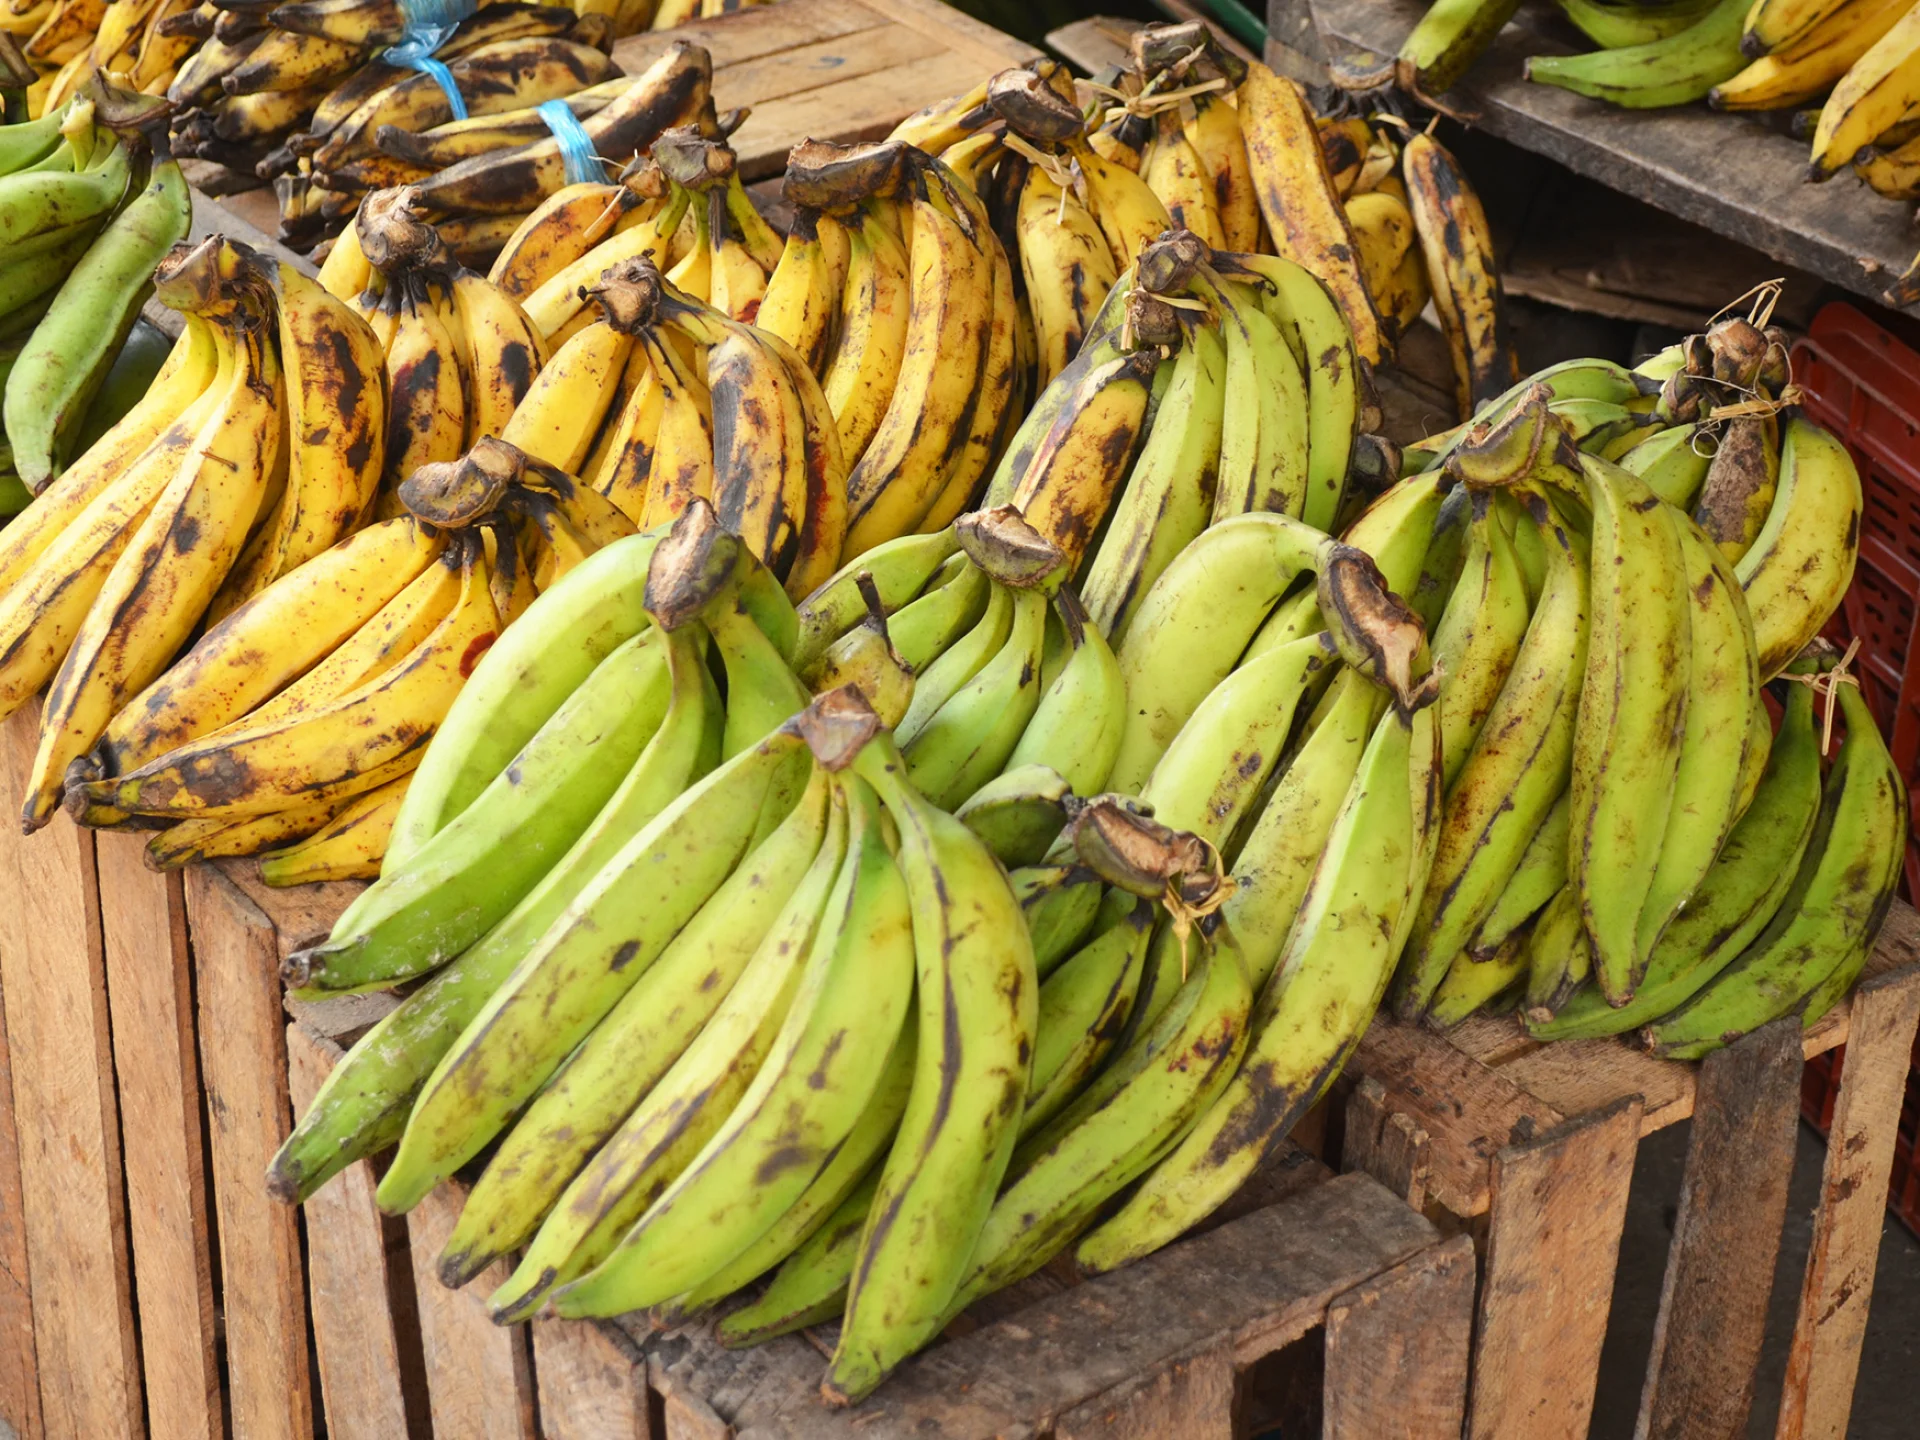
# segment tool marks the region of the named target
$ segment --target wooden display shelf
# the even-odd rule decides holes
[[[1513,1019],[1474,1018],[1446,1033],[1378,1018],[1349,1064],[1348,1163],[1371,1171],[1450,1227],[1466,1225],[1483,1241],[1484,1270],[1475,1328],[1469,1437],[1575,1438],[1586,1436],[1638,1140],[1690,1117],[1693,1125],[1638,1433],[1662,1436],[1744,1435],[1786,1209],[1804,1058],[1848,1045],[1788,1364],[1777,1440],[1844,1435],[1866,1325],[1906,1069],[1920,1015],[1920,915],[1896,900],[1856,994],[1806,1030],[1791,1016],[1696,1064],[1657,1060],[1619,1039],[1537,1043]]]
[[[1819,185],[1806,183],[1807,146],[1761,120],[1710,111],[1703,104],[1662,110],[1627,111],[1522,78],[1522,61],[1531,54],[1568,53],[1575,48],[1524,10],[1443,100],[1477,127],[1520,147],[1546,156],[1581,174],[1875,301],[1912,260],[1917,246],[1905,205],[1879,197],[1848,174]],[[1420,0],[1311,0],[1312,16],[1329,51],[1391,55],[1425,10]]]

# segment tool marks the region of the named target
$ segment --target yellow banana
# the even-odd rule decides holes
[[[260,877],[270,886],[280,887],[329,881],[372,880],[379,875],[386,844],[412,776],[409,772],[352,800],[316,830],[297,843],[261,856]]]

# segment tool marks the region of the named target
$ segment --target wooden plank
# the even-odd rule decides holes
[[[1109,66],[1124,65],[1129,57],[1130,36],[1138,26],[1138,21],[1107,15],[1098,15],[1076,21],[1046,33],[1047,46],[1062,55],[1085,75],[1095,75]]]
[[[206,1437],[224,1435],[216,1345],[218,1322],[212,1287],[211,1236],[190,959],[182,877],[151,872],[144,863],[144,835],[101,831],[95,837],[103,942],[123,1130],[133,1140],[125,1150],[125,1175],[149,1427],[157,1436]]]
[[[329,1433],[346,1436],[405,1436],[409,1430],[405,1388],[389,1288],[388,1260],[381,1216],[372,1198],[376,1180],[364,1160],[349,1167],[309,1199],[301,1209],[307,1236],[309,1303],[324,1415]],[[296,1110],[303,1113],[342,1052],[341,1048],[297,1022],[285,1029],[290,1093]]]
[[[707,49],[716,75],[715,104],[723,110],[734,103],[725,94],[723,78],[729,69],[741,63],[869,29],[887,19],[860,0],[783,0],[783,8],[770,5],[756,6],[711,19],[697,21],[665,31],[639,33],[616,41],[611,55],[629,75],[642,72],[675,43],[685,40]]]
[[[867,0],[874,10],[887,18],[917,30],[971,65],[976,73],[952,95],[984,79],[989,73],[1039,58],[1041,51],[939,0]],[[923,99],[915,109],[931,102]]]
[[[927,54],[927,37],[902,25],[880,24],[869,29],[747,61],[724,71],[724,87],[718,87],[728,109],[738,106],[763,107],[770,102],[890,69]]]
[[[197,971],[201,1068],[207,1097],[233,1429],[248,1440],[309,1440],[314,1431],[305,1293],[296,1212],[268,1197],[260,1177],[291,1126],[286,1049],[275,936],[267,918],[215,868],[195,865],[186,872],[188,917]]]
[[[1476,126],[1612,187],[1875,301],[1914,254],[1904,205],[1875,196],[1844,175],[1822,186],[1805,183],[1806,145],[1761,122],[1692,107],[1642,111],[1618,109],[1559,88],[1524,81],[1521,66],[1529,54],[1565,53],[1571,48],[1556,36],[1522,23],[1508,26],[1447,98],[1450,106],[1471,114]],[[1420,0],[1314,0],[1313,12],[1321,34],[1335,49],[1354,48],[1391,55],[1422,14]]]
[[[1234,1429],[1235,1372],[1231,1349],[1222,1347],[1138,1377],[1064,1413],[1054,1425],[1054,1440],[1232,1440]]]
[[[1776,1435],[1781,1440],[1841,1440],[1846,1431],[1876,1269],[1893,1148],[1920,1007],[1920,977],[1904,972],[1872,981],[1855,992],[1846,1058],[1832,1117],[1822,1188],[1788,1361]]]
[[[1504,1070],[1488,1068],[1420,1024],[1404,1024],[1382,1014],[1372,1024],[1348,1066],[1348,1074],[1376,1079],[1385,1089],[1390,1108],[1408,1114],[1430,1137],[1431,1172],[1430,1195],[1455,1214],[1470,1216],[1484,1212],[1490,1204],[1490,1168],[1496,1152],[1509,1143],[1523,1141],[1561,1122],[1563,1113],[1507,1078]]]
[[[1420,1253],[1332,1300],[1325,1319],[1324,1440],[1458,1440],[1465,1415],[1472,1316],[1477,1267],[1472,1238],[1462,1234]]]
[[[876,1434],[911,1434],[926,1440],[1039,1433],[1082,1402],[1174,1364],[1225,1350],[1241,1368],[1293,1341],[1321,1322],[1329,1299],[1434,1243],[1435,1228],[1365,1176],[1345,1175],[1302,1191],[1270,1207],[1033,1304],[1016,1316],[939,1345],[912,1359],[869,1401],[848,1411],[828,1411],[817,1403],[818,1362],[781,1361],[810,1378],[804,1387],[759,1385],[747,1389],[738,1408],[728,1409],[712,1387],[696,1387],[745,1440],[814,1440]]]
[[[43,1432],[56,1440],[86,1440],[143,1434],[119,1131],[92,836],[59,817],[38,835],[24,838],[15,824],[0,825],[0,871],[13,881],[0,924],[0,985],[3,989],[28,1258]],[[8,797],[25,794],[37,740],[38,704],[29,704],[9,718],[0,737]]]
[[[621,1333],[597,1324],[548,1318],[534,1321],[531,1331],[542,1440],[651,1440],[645,1358]]]
[[[18,1440],[42,1440],[27,1238],[23,1217],[21,1179],[9,1055],[4,1016],[4,984],[0,982],[0,1421],[11,1427]]]
[[[1581,1440],[1586,1437],[1639,1131],[1640,1101],[1633,1096],[1500,1151],[1493,1161],[1484,1279],[1478,1308],[1468,1435],[1474,1440],[1524,1436],[1529,1440]]]
[[[1696,1067],[1688,1063],[1658,1060],[1622,1038],[1606,1038],[1558,1042],[1532,1050],[1500,1068],[1501,1075],[1566,1115],[1586,1114],[1632,1094],[1642,1096],[1642,1134],[1650,1133],[1676,1123],[1693,1113]]]
[[[733,1440],[734,1432],[713,1409],[696,1395],[681,1390],[666,1396],[662,1404],[665,1440]]]
[[[488,1315],[484,1297],[506,1279],[512,1267],[499,1261],[460,1291],[445,1289],[438,1277],[438,1259],[458,1217],[461,1200],[454,1186],[442,1183],[407,1216],[435,1440],[534,1440],[534,1389],[526,1327],[497,1327]]]
[[[257,860],[249,859],[216,860],[213,866],[270,921],[274,934],[276,962],[305,945],[326,937],[341,913],[367,886],[362,882],[331,882],[283,888],[268,887],[259,877]]]
[[[1636,1433],[1640,1440],[1739,1440],[1746,1432],[1793,1167],[1802,1065],[1799,1019],[1790,1015],[1711,1055],[1700,1065],[1688,1154]]]

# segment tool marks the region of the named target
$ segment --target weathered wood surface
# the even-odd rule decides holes
[[[251,1440],[308,1440],[314,1434],[305,1286],[296,1212],[267,1195],[261,1176],[291,1126],[286,1047],[275,937],[266,916],[215,868],[195,865],[187,873],[187,907],[197,977],[201,1067],[206,1089],[234,1434]]]
[[[1643,1440],[1739,1440],[1746,1432],[1793,1168],[1802,1064],[1799,1021],[1789,1016],[1708,1057],[1700,1066],[1686,1165],[1636,1433]]]
[[[1053,1427],[1054,1440],[1230,1440],[1234,1433],[1235,1367],[1231,1346],[1223,1345],[1134,1378],[1063,1413]]]
[[[1830,1128],[1821,1193],[1788,1361],[1776,1433],[1778,1440],[1842,1440],[1846,1432],[1876,1269],[1892,1155],[1892,1137],[1898,1123],[1920,1011],[1920,987],[1908,976],[1887,976],[1863,985],[1853,998],[1847,1049]]]
[[[651,1433],[644,1358],[625,1336],[600,1324],[546,1318],[534,1321],[531,1331],[542,1440],[660,1440]]]
[[[4,1018],[4,983],[0,981],[0,1416],[22,1440],[39,1440],[42,1434],[35,1352],[27,1235],[24,1221],[18,1143],[15,1125],[11,1068]]]
[[[1804,182],[1807,146],[1757,120],[1711,112],[1703,105],[1646,111],[1621,110],[1562,89],[1524,81],[1521,68],[1527,55],[1575,50],[1563,30],[1535,29],[1525,13],[1507,28],[1445,100],[1451,108],[1471,113],[1476,126],[1612,187],[1875,301],[1912,258],[1915,248],[1904,205],[1878,197],[1846,175],[1819,186]],[[1419,0],[1311,0],[1319,34],[1334,55],[1355,49],[1391,55],[1425,10]]]
[[[1372,1077],[1363,1078],[1355,1088],[1347,1107],[1342,1170],[1367,1173],[1416,1211],[1423,1210],[1432,1176],[1430,1136],[1408,1115],[1392,1108],[1385,1087]]]
[[[364,1160],[348,1168],[313,1195],[301,1208],[307,1239],[309,1305],[324,1413],[329,1433],[345,1436],[406,1436],[409,1432],[408,1399],[390,1290],[392,1283],[382,1220],[372,1197],[376,1181]],[[342,1052],[337,1045],[296,1022],[285,1029],[290,1093],[296,1113],[303,1113]]]
[[[677,1393],[700,1398],[744,1440],[824,1440],[828,1437],[1030,1435],[1074,1412],[1076,1425],[1094,1423],[1101,1399],[1174,1365],[1221,1353],[1240,1369],[1320,1325],[1330,1299],[1434,1244],[1436,1230],[1366,1176],[1334,1177],[1115,1272],[1048,1295],[996,1323],[949,1338],[905,1364],[875,1397],[848,1411],[827,1411],[816,1398],[824,1366],[820,1353],[803,1337],[788,1337],[738,1354],[721,1350],[702,1326],[661,1334],[631,1331],[648,1353],[653,1382],[670,1401]]]
[[[0,918],[0,993],[4,999],[15,1126],[38,1376],[41,1431],[51,1440],[97,1440],[143,1434],[139,1355],[134,1323],[120,1132],[92,834],[59,819],[36,837],[23,837],[15,823],[0,825],[0,867],[15,883]],[[38,703],[24,706],[0,727],[0,771],[8,797],[25,794],[37,741]]]
[[[121,1114],[128,1207],[149,1429],[158,1437],[211,1437],[225,1434],[216,1351],[218,1321],[212,1286],[212,1246],[193,993],[182,878],[153,872],[143,862],[145,836],[102,831],[94,837],[104,949]]]
[[[1491,1170],[1492,1201],[1475,1339],[1469,1440],[1585,1440],[1639,1133],[1640,1103],[1635,1096],[1499,1151]]]
[[[1461,1234],[1406,1261],[1335,1298],[1328,1308],[1325,1329],[1324,1440],[1459,1440],[1465,1414],[1477,1261],[1472,1238]]]
[[[753,112],[730,140],[747,180],[780,173],[791,146],[807,137],[844,142],[880,138],[911,112],[973,86],[994,71],[1037,57],[1037,50],[935,0],[785,0],[665,31],[629,37],[615,44],[614,57],[630,72],[637,72],[674,41],[688,40],[708,48],[714,64],[713,98],[720,111],[745,106]]]
[[[454,1435],[462,1440],[535,1440],[535,1397],[526,1326],[496,1327],[484,1304],[485,1296],[506,1278],[511,1268],[502,1260],[459,1291],[446,1289],[438,1279],[438,1259],[458,1217],[462,1201],[452,1186],[440,1185],[406,1216],[431,1406],[433,1433],[437,1440]]]

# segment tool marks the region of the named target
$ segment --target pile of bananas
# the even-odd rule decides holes
[[[66,807],[83,825],[161,828],[147,849],[149,862],[161,870],[212,857],[263,854],[262,873],[273,884],[374,876],[421,753],[484,652],[537,595],[633,528],[603,500],[496,439],[482,439],[456,461],[422,463],[396,490],[397,512],[316,553],[227,612],[181,658],[121,709],[89,751],[66,770]],[[335,304],[314,287],[316,309]]]
[[[110,73],[121,86],[149,95],[164,95],[180,66],[201,42],[188,20],[194,7],[185,0],[127,0],[124,4],[101,0],[10,0],[0,8],[0,37],[28,62],[20,81],[25,109],[33,118],[62,108],[96,72]]]
[[[166,103],[106,86],[96,79],[85,94],[39,120],[0,125],[0,359],[4,428],[0,430],[0,513],[15,514],[138,401],[158,371],[165,339],[138,319],[158,261],[186,234],[192,208],[187,184],[166,148]]]
[[[185,328],[146,395],[14,519],[0,547],[0,705],[10,714],[51,683],[41,713],[41,741],[23,814],[30,831],[46,823],[60,803],[68,765],[90,752],[120,712],[156,679],[204,618],[222,616],[355,528],[372,503],[383,457],[386,410],[377,341],[361,319],[296,272],[215,237],[195,247],[177,246],[158,265],[154,293],[185,317]]]

